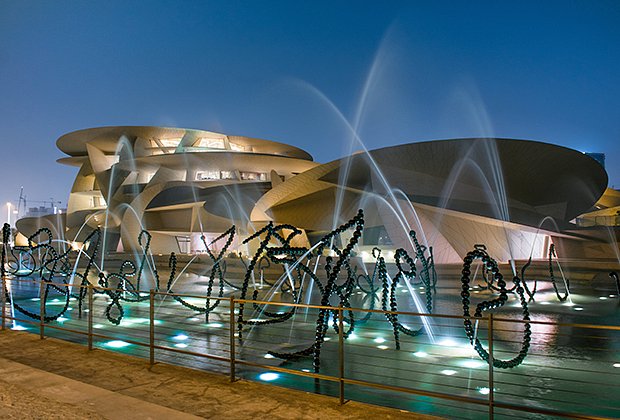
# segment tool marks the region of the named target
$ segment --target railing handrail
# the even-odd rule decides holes
[[[381,389],[489,406],[489,418],[494,418],[494,408],[502,408],[533,413],[572,418],[595,419],[603,418],[574,413],[524,406],[496,401],[494,397],[493,384],[493,340],[494,322],[527,323],[620,331],[620,326],[554,322],[498,318],[492,313],[488,313],[486,317],[474,317],[401,311],[387,311],[376,309],[352,308],[340,306],[327,306],[296,303],[276,302],[248,299],[238,299],[233,296],[225,297],[192,295],[151,290],[139,292],[149,295],[149,343],[123,338],[124,342],[149,348],[151,364],[155,363],[155,349],[211,359],[230,363],[230,380],[235,381],[235,365],[239,364],[267,369],[290,374],[326,380],[339,383],[339,403],[344,404],[344,384],[358,385]],[[485,400],[461,395],[455,395],[434,391],[388,385],[345,377],[344,368],[344,311],[370,312],[375,313],[420,316],[455,319],[472,319],[488,322],[489,352],[488,368],[489,398]],[[276,366],[272,366],[237,358],[235,348],[235,326],[237,321],[233,310],[237,303],[245,304],[250,303],[266,305],[282,306],[339,311],[339,329],[339,377],[313,372],[307,372]],[[154,343],[155,328],[154,309],[154,299],[155,295],[185,297],[229,301],[229,332],[230,336],[229,351],[230,357],[225,357],[158,345]],[[82,285],[74,285],[66,283],[56,283],[38,280],[16,279],[39,284],[40,302],[40,320],[34,321],[20,319],[7,315],[5,294],[7,278],[2,277],[2,329],[7,319],[39,325],[41,340],[45,337],[45,327],[88,336],[88,346],[91,351],[93,337],[104,339],[119,339],[115,337],[93,332],[93,290],[119,290],[115,288],[103,288],[92,284]],[[45,301],[43,296],[46,284],[87,288],[89,304],[88,332],[52,325],[45,321]]]

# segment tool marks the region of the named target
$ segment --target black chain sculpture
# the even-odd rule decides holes
[[[363,273],[358,275],[356,281],[356,286],[364,293],[364,297],[362,299],[362,306],[368,302],[368,306],[369,312],[366,313],[363,318],[359,319],[356,321],[358,325],[363,325],[371,319],[375,308],[375,301],[381,301],[378,295],[378,292],[383,290],[381,286],[375,286],[375,280],[377,279],[379,263],[379,258],[382,251],[377,247],[372,248],[372,255],[375,260],[372,275],[364,274]],[[367,289],[361,284],[361,279],[365,279],[368,289]],[[348,318],[344,318],[344,322],[351,323],[351,322]]]
[[[280,261],[274,256],[277,254],[268,254],[269,244],[272,240],[276,240],[280,242],[280,246],[275,248],[279,251],[277,255],[283,254],[291,256],[296,255],[300,256],[308,250],[304,248],[295,248],[290,246],[290,242],[295,236],[299,235],[303,232],[292,225],[284,224],[274,226],[273,222],[269,222],[267,225],[244,240],[242,244],[246,244],[255,239],[261,239],[258,248],[250,261],[246,266],[246,271],[242,285],[240,299],[247,299],[247,294],[250,281],[255,274],[254,272],[257,265],[264,258],[265,254],[270,255],[274,262],[288,263],[289,259]],[[271,319],[265,320],[244,320],[244,316],[245,304],[240,302],[237,322],[238,326],[238,337],[241,342],[243,335],[243,325],[262,325],[283,322],[293,316],[295,312],[295,306],[288,311],[275,313],[269,312],[254,303],[254,308],[264,315],[268,316]],[[297,298],[301,297],[302,293],[296,289],[294,296],[294,303],[299,303]],[[253,300],[257,300],[258,292],[256,289],[253,293]],[[292,231],[285,236],[284,230]],[[295,263],[298,267],[304,265]]]
[[[475,334],[475,330],[471,320],[470,307],[470,294],[469,290],[470,286],[471,265],[474,260],[482,260],[485,269],[489,270],[499,290],[499,296],[498,298],[478,303],[474,313],[473,318],[482,318],[482,312],[498,308],[504,306],[508,299],[506,284],[500,272],[496,261],[489,256],[484,245],[476,245],[473,251],[468,252],[464,260],[461,282],[462,282],[462,290],[461,294],[463,306],[463,315],[468,318],[464,320],[464,326],[466,334],[474,348],[484,361],[489,361],[489,354]],[[530,315],[524,289],[521,285],[521,281],[518,276],[513,276],[514,288],[519,297],[523,315],[524,325],[524,330],[521,348],[517,356],[509,360],[493,359],[493,366],[499,368],[513,368],[522,363],[526,356],[530,347],[531,337]]]
[[[224,284],[229,284],[225,279],[226,266],[223,260],[229,248],[233,241],[236,231],[234,224],[226,231],[213,240],[210,245],[226,239],[224,246],[221,249],[217,256],[212,251],[203,234],[201,238],[208,256],[211,259],[212,265],[207,288],[207,296],[211,296],[214,282],[217,276],[219,284],[218,298],[223,297],[224,291]],[[206,298],[205,307],[199,307],[188,302],[179,296],[174,295],[173,298],[187,308],[191,310],[205,315],[205,322],[209,322],[209,314],[218,307],[221,301],[220,299],[216,299],[214,304],[211,305],[210,299]],[[177,261],[176,256],[173,252],[169,261],[169,265],[171,272],[167,286],[167,293],[173,293],[172,288],[175,276]]]
[[[9,247],[9,243],[11,234],[11,228],[8,223],[4,223],[2,230],[2,241],[3,243],[1,251],[0,268],[0,274],[3,279],[6,275],[7,255],[7,248]]]
[[[40,278],[44,285],[43,296],[39,296],[43,301],[42,307],[45,308],[51,290],[55,290],[65,297],[65,301],[61,310],[57,313],[53,315],[47,315],[43,312],[43,318],[44,322],[48,322],[55,321],[68,311],[71,296],[70,289],[70,285],[64,282],[62,287],[52,284],[55,277],[64,275],[68,269],[67,257],[72,248],[61,254],[52,246],[52,234],[50,230],[46,228],[41,228],[28,238],[28,245],[29,251],[34,257],[35,253],[40,257],[36,260],[37,264],[32,268],[32,274],[36,273]],[[30,311],[11,299],[8,288],[5,288],[4,293],[7,301],[17,310],[30,318],[38,320],[42,318],[41,314]],[[4,265],[8,254],[5,249],[9,247],[10,226],[6,223],[3,228],[3,237],[4,245],[2,251],[2,275],[6,274]],[[34,240],[43,237],[35,245]]]
[[[392,280],[390,286],[385,260],[382,256],[378,255],[378,276],[381,281],[383,290],[382,299],[382,310],[395,312],[398,311],[396,296],[397,288],[400,281],[402,279],[411,285],[415,284],[417,276],[416,260],[421,262],[422,268],[420,275],[420,283],[424,285],[426,299],[426,308],[428,313],[432,313],[434,292],[436,288],[436,277],[432,252],[432,248],[429,248],[429,257],[425,255],[427,248],[421,245],[417,240],[415,231],[411,230],[410,235],[414,243],[416,254],[416,259],[411,258],[406,251],[402,248],[397,249],[395,253],[395,261],[398,271]],[[385,316],[392,326],[395,340],[395,346],[396,350],[400,350],[400,333],[411,336],[417,336],[423,333],[423,327],[417,330],[413,330],[403,325],[398,320],[398,314],[386,313]],[[404,264],[408,265],[409,269],[404,268]],[[388,309],[388,297],[390,306]]]
[[[147,230],[142,230],[138,237],[138,242],[143,251],[138,268],[136,267],[135,263],[129,260],[123,261],[120,266],[118,272],[109,273],[107,274],[100,272],[98,276],[98,284],[102,289],[93,289],[95,294],[104,294],[110,297],[111,301],[107,306],[104,313],[109,322],[116,325],[120,324],[124,315],[124,311],[121,302],[141,302],[149,299],[149,295],[142,295],[140,292],[140,284],[149,252],[152,236]],[[170,287],[176,272],[176,255],[172,253],[169,260],[169,267],[171,267],[171,271],[168,282],[168,287]],[[154,290],[157,291],[160,289],[160,277],[157,269],[154,265],[151,269],[153,274]],[[135,285],[131,280],[135,277]]]
[[[555,250],[555,246],[552,242],[549,247],[548,256],[548,265],[550,278],[555,292],[557,297],[562,302],[566,301],[570,293],[570,286],[569,279],[565,279],[565,292],[563,296],[560,293],[557,286],[552,264],[552,257],[557,257]]]
[[[350,260],[351,252],[360,239],[364,224],[363,211],[359,210],[357,215],[348,222],[330,233],[321,239],[316,250],[317,259],[327,249],[331,250],[338,258],[337,262],[332,266],[333,256],[327,256],[324,268],[327,275],[327,280],[324,286],[319,279],[305,264],[298,264],[301,270],[313,278],[321,293],[321,306],[331,306],[330,299],[333,295],[337,296],[341,307],[350,308],[349,299],[356,283],[357,277],[355,270],[351,268]],[[278,358],[292,360],[312,355],[314,372],[318,373],[320,369],[320,355],[329,324],[330,315],[332,316],[334,330],[339,333],[338,324],[339,324],[338,311],[334,309],[320,309],[316,323],[315,343],[307,349],[291,353],[269,352],[273,356]],[[336,238],[346,231],[353,228],[353,234],[347,245],[341,250],[334,245]],[[349,329],[342,332],[345,338],[349,336],[355,328],[353,312],[349,310]],[[343,269],[346,273],[344,282],[338,285],[337,280]]]

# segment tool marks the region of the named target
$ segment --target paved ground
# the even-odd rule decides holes
[[[220,418],[233,419],[250,417],[276,419],[317,419],[322,418],[351,419],[372,418],[395,419],[433,419],[431,417],[349,401],[343,407],[333,398],[240,380],[231,384],[226,376],[158,363],[150,368],[146,360],[99,350],[89,351],[82,346],[49,338],[41,341],[35,334],[6,330],[0,332],[0,418],[9,419],[169,419]]]

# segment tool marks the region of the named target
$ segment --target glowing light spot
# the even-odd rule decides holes
[[[33,299],[29,299],[32,301],[40,301],[40,298],[31,298]]]
[[[451,376],[456,374],[458,372],[454,370],[446,369],[447,370],[443,370],[439,373],[445,374],[443,375]]]
[[[57,298],[55,298],[51,300],[53,301],[51,302],[59,302],[61,301]]]
[[[615,368],[620,368],[620,363],[614,363],[613,366]]]
[[[575,304],[571,302],[567,302],[563,304],[563,306],[567,306],[571,307],[576,305]]]
[[[374,342],[380,344],[385,342],[386,340],[382,337],[378,337],[374,339]]]
[[[388,346],[384,345],[380,345],[376,347],[380,349],[382,350],[384,350],[388,349]]]
[[[310,370],[308,369],[302,369],[303,372],[310,372]]]
[[[114,341],[110,341],[104,344],[106,347],[117,348],[123,348],[131,345],[129,343],[119,340],[112,340]]]
[[[463,362],[460,364],[464,367],[469,368],[479,368],[485,366],[486,366],[486,364],[478,360],[467,360]]]
[[[585,309],[582,307],[577,307],[573,308],[575,311],[582,311]]]
[[[105,327],[104,326],[103,324],[95,324],[94,323],[93,328],[97,329],[101,329]]]
[[[416,351],[418,352],[414,352],[413,354],[415,357],[424,358],[428,356],[428,354],[426,352],[422,351]]]
[[[610,294],[609,296],[610,298],[614,298],[617,296],[614,294]]]
[[[183,334],[179,334],[171,338],[174,340],[179,341],[183,341],[188,339],[189,337],[187,335]]]
[[[187,344],[183,343],[178,343],[174,345],[175,347],[180,348],[187,348],[188,346]]]
[[[27,330],[27,328],[23,326],[20,325],[16,325],[12,327],[11,330],[19,331],[23,331]]]
[[[207,325],[207,327],[214,328],[220,328],[224,325],[220,323],[210,323],[205,325]]]
[[[332,339],[330,337],[326,337],[325,336],[324,341],[329,341]]]
[[[454,347],[458,346],[457,342],[454,340],[450,338],[446,338],[448,339],[444,339],[438,343],[440,344],[438,345],[449,347]]]
[[[599,297],[600,300],[607,300],[608,298],[604,296]]]
[[[271,372],[267,372],[259,375],[259,379],[265,381],[273,381],[279,378],[280,375],[276,373]]]
[[[550,305],[551,303],[547,301],[544,301],[539,303],[542,305]]]
[[[481,388],[477,391],[483,395],[488,395],[490,393],[490,389],[487,387],[483,387]]]
[[[354,333],[350,333],[348,337],[348,339],[355,339],[359,337]]]
[[[273,359],[274,357],[273,355],[269,354],[265,354],[264,357],[266,359]]]
[[[68,318],[64,317],[60,316],[62,317],[60,317],[56,320],[61,323],[65,323],[64,322],[69,320]]]

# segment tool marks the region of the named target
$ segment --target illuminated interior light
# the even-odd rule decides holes
[[[183,343],[178,343],[174,344],[175,347],[180,348],[187,348],[188,346],[187,344]]]
[[[308,369],[302,369],[303,372],[310,372],[310,370]]]
[[[271,372],[267,372],[259,375],[259,379],[265,381],[273,381],[279,378],[280,375],[276,373]]]
[[[193,317],[188,319],[189,321],[196,322],[200,321],[200,319],[196,317]]]
[[[117,348],[123,348],[131,345],[130,344],[121,340],[114,340],[112,341],[107,342],[104,344],[106,347]]]
[[[220,328],[224,325],[220,323],[210,323],[205,325],[207,325],[207,327],[214,328]]]
[[[27,328],[21,325],[19,325],[17,324],[11,328],[11,330],[18,331],[23,331],[27,330]]]
[[[488,395],[490,393],[490,389],[487,387],[481,387],[483,388],[479,388],[478,392],[483,395]]]
[[[374,339],[374,342],[380,344],[385,342],[386,340],[382,337],[378,337]]]
[[[620,368],[620,363],[614,363],[613,366],[615,368]]]
[[[376,347],[380,349],[382,350],[385,350],[389,348],[388,346],[384,345],[380,345]]]
[[[332,339],[330,337],[326,337],[325,336],[324,341],[329,341]]]
[[[64,322],[69,320],[69,318],[64,317],[60,316],[62,317],[57,318],[57,321],[61,323],[65,323]]]
[[[273,359],[274,357],[274,356],[268,353],[264,355],[264,358],[267,359]]]
[[[446,369],[447,370],[443,370],[439,373],[445,374],[443,375],[451,376],[456,374],[458,372],[454,370]]]
[[[585,309],[582,307],[574,307],[573,309],[576,311],[582,311]]]
[[[93,328],[97,329],[101,329],[105,327],[103,324],[95,324],[94,323]]]
[[[600,300],[607,300],[608,298],[604,296],[599,297]]]
[[[428,354],[426,352],[422,351],[418,351],[413,353],[413,355],[416,357],[423,358],[428,357]]]
[[[359,337],[354,333],[350,333],[348,337],[348,339],[356,339]]]
[[[551,303],[547,301],[544,301],[539,303],[542,305],[550,305]]]

